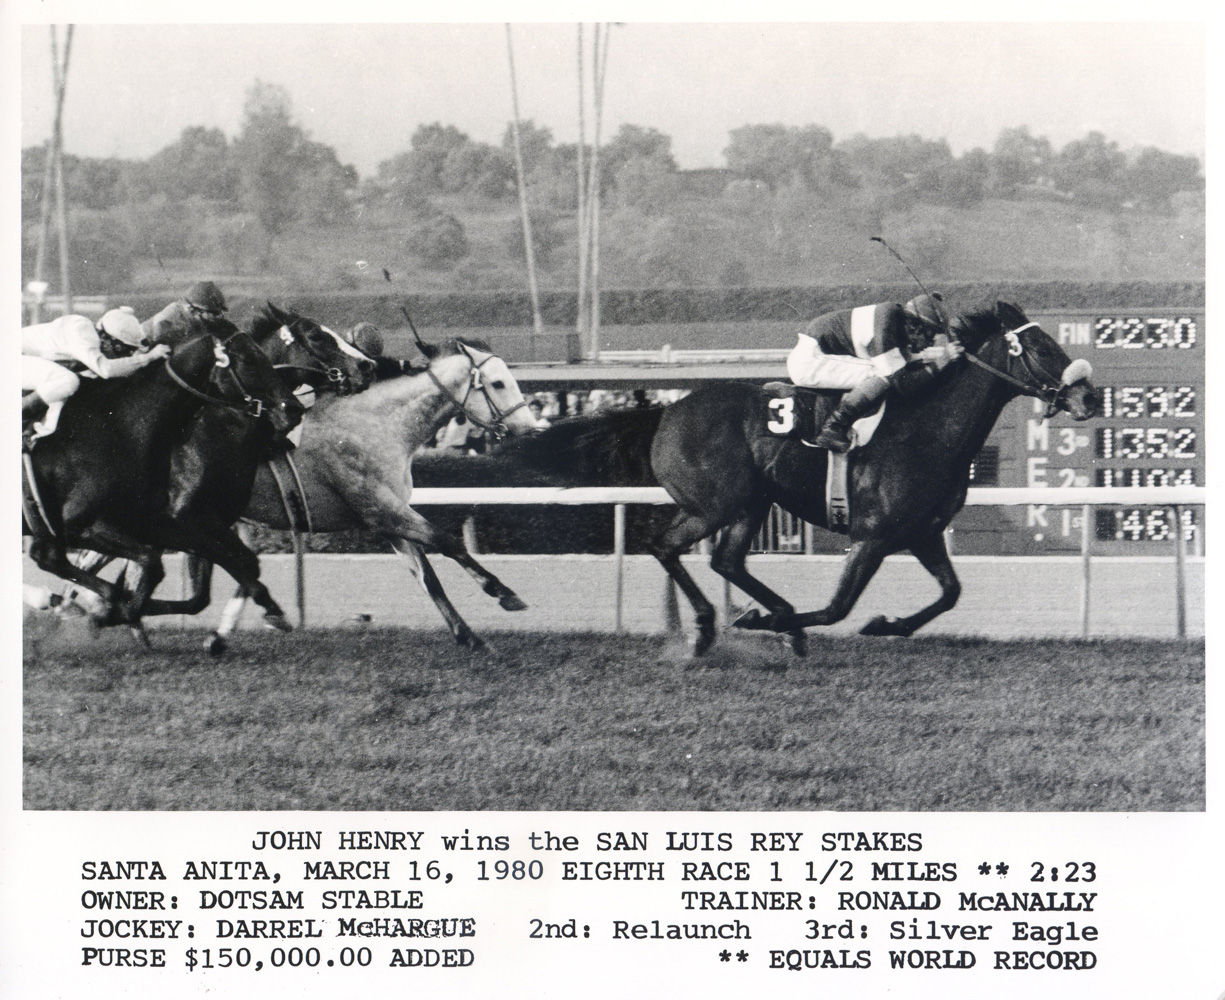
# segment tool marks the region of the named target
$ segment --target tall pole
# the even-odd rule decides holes
[[[587,221],[589,252],[590,286],[590,358],[598,357],[599,347],[600,307],[599,298],[599,239],[600,189],[598,169],[608,43],[610,30],[610,25],[606,23],[597,27],[593,50],[593,79],[595,119],[592,155],[590,163],[587,202]]]
[[[50,27],[50,35],[54,93],[56,102],[52,133],[48,140],[43,180],[39,235],[35,262],[34,281],[42,282],[44,273],[52,203],[53,199],[58,202],[58,213],[61,281],[66,311],[70,311],[70,290],[68,282],[68,262],[66,212],[61,160],[62,148],[62,119],[66,88],[66,78],[72,41],[73,25],[67,27],[62,64],[59,52],[56,26]],[[33,317],[35,322],[42,320],[40,315]]]
[[[583,53],[584,39],[583,26],[580,22],[577,27],[578,118],[579,131],[576,158],[577,190],[577,203],[576,218],[578,242],[578,282],[576,331],[578,335],[581,355],[585,358],[593,357],[589,337],[589,321],[587,301],[588,254],[588,236],[586,212],[586,180],[584,172],[585,148],[585,90]]]
[[[534,252],[530,219],[528,208],[519,126],[520,117],[517,96],[517,83],[514,63],[511,25],[507,22],[505,26],[507,43],[511,88],[513,117],[512,124],[520,209],[524,236],[530,297],[532,306],[534,330],[538,333],[543,333],[543,321],[540,309],[535,269]]]

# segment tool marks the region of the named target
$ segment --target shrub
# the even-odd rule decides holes
[[[455,216],[443,212],[421,220],[406,241],[406,249],[412,254],[427,268],[438,270],[447,269],[468,255],[470,247],[463,225]]]

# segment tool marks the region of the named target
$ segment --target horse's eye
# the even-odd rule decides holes
[[[501,381],[495,381],[490,384],[496,390],[503,390],[505,387],[505,383]]]

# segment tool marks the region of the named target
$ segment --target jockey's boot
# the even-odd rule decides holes
[[[31,447],[36,434],[35,424],[47,414],[49,408],[47,402],[36,392],[31,392],[22,398],[22,429],[23,450],[28,451]]]
[[[814,441],[803,443],[812,447],[824,448],[836,453],[845,453],[851,447],[851,430],[855,421],[868,414],[877,406],[889,388],[889,383],[883,378],[873,376],[866,379],[843,396],[834,412],[830,416]]]

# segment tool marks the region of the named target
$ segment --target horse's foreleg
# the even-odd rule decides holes
[[[714,530],[706,521],[685,511],[679,511],[667,528],[652,544],[652,553],[689,601],[694,611],[697,633],[694,640],[693,655],[700,656],[709,650],[715,641],[715,609],[680,561],[680,554]]]
[[[960,596],[961,586],[949,557],[943,531],[938,531],[909,548],[923,567],[936,579],[941,589],[940,597],[934,602],[913,615],[902,618],[889,618],[882,615],[872,619],[861,631],[865,635],[909,636],[935,618],[954,607]]]
[[[503,609],[509,611],[523,611],[528,607],[517,595],[471,556],[460,539],[438,528],[411,508],[406,508],[399,512],[395,525],[385,530],[388,535],[410,542],[430,546],[462,566],[486,594],[496,598]]]
[[[286,632],[292,629],[283,611],[260,580],[258,557],[241,540],[232,528],[201,518],[181,519],[152,525],[147,532],[161,548],[191,552],[221,567],[238,583],[240,596],[252,598],[264,611],[265,624]],[[210,644],[210,651],[217,652],[225,646],[223,641],[219,649]]]
[[[871,539],[855,543],[847,558],[834,596],[826,607],[817,611],[786,615],[763,615],[752,609],[732,624],[740,628],[789,632],[807,627],[829,625],[842,620],[849,613],[886,556],[893,550],[890,544],[880,540]]]
[[[124,595],[121,588],[80,568],[71,561],[65,548],[58,540],[37,537],[32,541],[29,551],[30,559],[43,570],[95,593],[105,602],[105,609],[91,614],[91,620],[96,627],[104,627],[119,624],[125,620],[119,605]],[[136,558],[142,553],[133,545],[129,548],[124,546],[122,558]]]
[[[776,617],[792,615],[795,609],[791,604],[748,572],[745,561],[753,540],[769,510],[769,503],[765,502],[748,509],[725,529],[715,547],[711,560],[711,567],[733,585],[764,606]],[[797,656],[805,656],[807,652],[807,637],[801,628],[789,632],[790,645]]]
[[[458,645],[480,650],[487,648],[486,643],[475,634],[456,610],[445,593],[437,576],[420,545],[403,539],[393,539],[391,543],[395,551],[407,559],[411,570],[422,588],[433,602],[448,625]]]

